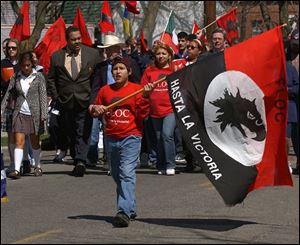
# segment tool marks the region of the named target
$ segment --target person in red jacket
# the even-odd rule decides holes
[[[153,84],[145,84],[143,93],[140,93],[124,101],[112,108],[108,108],[109,105],[143,88],[141,85],[128,81],[128,77],[132,71],[129,58],[117,58],[113,61],[112,68],[112,72],[116,83],[102,87],[98,93],[95,101],[95,105],[90,105],[89,109],[90,113],[93,117],[97,117],[104,116],[105,124],[106,143],[107,151],[107,159],[111,168],[111,174],[117,185],[117,203],[118,211],[114,219],[114,225],[117,227],[128,227],[130,219],[134,219],[137,215],[136,206],[135,188],[136,182],[136,177],[135,170],[140,152],[142,135],[143,119],[149,114],[149,95],[153,88]]]
[[[174,138],[176,123],[175,117],[169,96],[167,80],[165,80],[154,88],[150,96],[150,117],[155,133],[157,145],[155,150],[157,155],[157,164],[158,174],[175,175],[175,169],[176,165],[175,158],[176,152]],[[165,44],[160,43],[154,48],[154,55],[155,57],[154,64],[147,67],[142,77],[141,85],[152,83],[172,73],[173,69],[172,62],[173,52],[171,48]]]

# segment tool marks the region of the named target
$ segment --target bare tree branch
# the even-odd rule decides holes
[[[266,26],[267,30],[273,29],[274,25],[271,19],[267,5],[267,1],[260,1],[259,4],[261,11],[265,26]]]
[[[20,8],[17,3],[17,1],[10,1],[11,6],[15,13],[18,14],[20,13]]]

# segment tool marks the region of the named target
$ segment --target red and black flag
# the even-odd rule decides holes
[[[28,1],[24,1],[24,3],[20,10],[20,13],[19,13],[15,23],[10,33],[9,32],[9,37],[12,38],[18,39],[20,42],[24,40],[29,39],[30,35],[30,30],[29,11],[29,5]]]
[[[109,3],[108,1],[104,1],[101,10],[101,18],[99,22],[100,29],[102,33],[113,32],[115,32],[114,24],[113,22],[112,15]]]
[[[130,12],[136,14],[140,14],[140,10],[137,7],[137,1],[120,1],[121,4],[125,4],[126,8],[127,6],[128,12]]]
[[[92,46],[92,41],[88,32],[85,22],[84,18],[81,12],[80,7],[78,7],[77,10],[76,15],[73,21],[73,26],[75,26],[79,28],[81,33],[82,39],[82,43],[88,46]]]
[[[63,18],[64,17],[60,16],[55,23],[53,23],[51,27],[48,30],[41,41],[38,45],[34,50],[39,58],[39,62],[38,63],[44,67],[44,73],[47,74],[49,70],[50,66],[50,62],[51,56],[54,52],[64,47],[67,43],[65,35],[66,29],[65,23]]]
[[[230,44],[235,40],[239,38],[239,35],[237,21],[236,14],[237,8],[234,8],[227,13],[219,18],[218,19],[216,23],[217,23],[218,27],[220,27],[227,31],[227,40]]]
[[[200,163],[206,175],[220,194],[227,205],[234,205],[242,202],[249,192],[264,186],[283,185],[293,185],[287,162],[287,155],[285,149],[285,139],[287,115],[287,85],[285,67],[285,58],[282,39],[281,28],[277,27],[251,39],[226,49],[222,52],[210,55],[192,65],[170,75],[167,78],[171,100],[179,127],[184,139],[193,155]]]

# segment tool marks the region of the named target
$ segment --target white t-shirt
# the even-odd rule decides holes
[[[24,94],[25,96],[25,98],[27,97],[28,91],[32,82],[35,78],[37,74],[37,72],[34,68],[32,74],[27,77],[20,73],[21,75],[20,83]],[[23,103],[20,110],[20,113],[27,115],[31,115],[30,109],[28,104],[27,102],[26,98],[25,100]]]

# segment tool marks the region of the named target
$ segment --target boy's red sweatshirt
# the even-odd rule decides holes
[[[143,120],[149,113],[149,99],[142,96],[142,93],[140,93],[123,102],[117,106],[109,110],[105,115],[105,119],[106,123],[105,130],[106,135],[119,139],[124,138],[130,135],[135,135],[142,136]],[[95,105],[102,105],[107,106],[117,101],[142,88],[142,86],[134,83],[128,82],[127,85],[117,89],[114,89],[113,86],[107,85],[101,88],[99,92],[95,101]]]
[[[150,96],[150,113],[151,117],[157,118],[161,118],[166,116],[173,111],[169,96],[168,87],[167,81],[165,80],[156,86],[153,90]],[[170,74],[173,72],[171,68],[166,68],[160,69],[156,67],[152,66],[148,66],[150,67],[147,67],[142,77],[141,81],[141,85],[145,85],[149,83],[153,83],[161,78]]]

